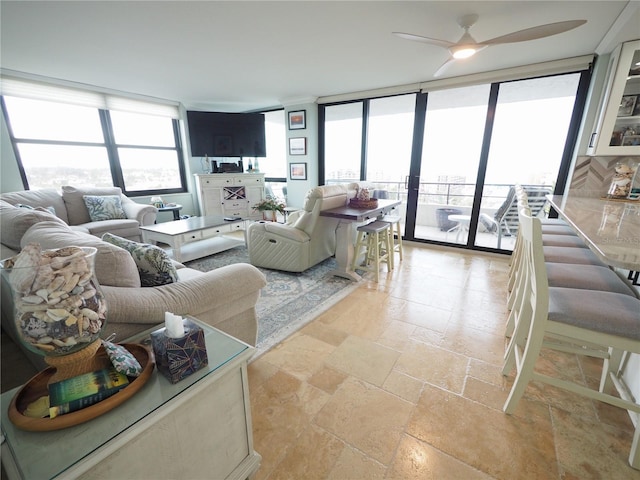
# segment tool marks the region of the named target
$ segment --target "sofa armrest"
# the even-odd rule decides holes
[[[235,317],[248,310],[252,313],[255,324],[255,306],[259,297],[259,292],[266,284],[266,278],[258,269],[248,264],[240,263],[223,267],[171,284],[155,287],[134,288],[102,286],[107,305],[107,322],[106,331],[127,332],[122,336],[118,336],[117,341],[123,341],[126,336],[164,322],[164,312],[171,312],[178,315],[190,315],[215,326]],[[253,341],[248,343],[255,343],[255,325],[252,331],[242,340],[247,341],[247,337],[253,337]],[[126,324],[135,324],[136,328],[129,328]]]
[[[141,226],[152,225],[156,220],[158,210],[155,206],[140,204],[133,201],[123,201],[122,206],[128,218],[137,220]]]

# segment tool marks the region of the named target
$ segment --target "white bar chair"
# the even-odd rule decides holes
[[[540,220],[533,217],[523,208],[519,213],[522,246],[523,282],[519,286],[523,291],[518,309],[519,317],[507,349],[502,374],[507,375],[515,367],[516,377],[503,409],[508,415],[514,412],[530,381],[546,383],[638,414],[640,410],[638,401],[624,395],[619,396],[608,393],[614,384],[620,389],[623,385],[620,380],[623,352],[640,353],[640,300],[632,296],[608,292],[559,287],[549,287],[543,250]],[[545,374],[535,370],[536,362],[543,348],[603,359],[601,381],[598,390],[575,382]],[[632,442],[629,463],[633,468],[640,469],[640,423],[637,423]]]

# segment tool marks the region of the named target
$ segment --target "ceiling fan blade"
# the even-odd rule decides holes
[[[391,32],[395,35],[401,38],[405,39],[438,46],[445,48],[448,48],[454,44],[453,42],[421,36],[407,33],[399,32]]]
[[[451,56],[448,60],[443,63],[433,75],[433,77],[438,77],[442,75],[455,61],[456,60],[452,57]]]
[[[570,20],[542,25],[518,31],[505,35],[481,42],[482,44],[489,45],[520,42],[543,38],[565,32],[578,27],[586,23],[586,20]]]

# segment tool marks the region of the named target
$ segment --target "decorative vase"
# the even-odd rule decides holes
[[[276,210],[263,210],[263,220],[267,221],[276,222],[277,220]]]
[[[29,244],[16,256],[1,262],[0,269],[3,285],[3,302],[8,300],[12,303],[17,337],[28,350],[44,356],[47,363],[57,369],[50,382],[54,382],[95,370],[94,356],[100,345],[100,333],[106,323],[106,303],[95,275],[94,264],[97,249],[93,247],[67,247],[59,249],[41,251],[39,244]],[[5,291],[10,291],[10,300],[5,297]]]
[[[632,181],[637,165],[632,161],[630,160],[626,162],[617,162],[614,168],[614,174],[611,180],[610,186],[607,192],[607,198],[616,199],[625,199],[630,195]]]

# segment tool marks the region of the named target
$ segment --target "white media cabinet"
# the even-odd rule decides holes
[[[195,174],[197,189],[197,197],[201,216],[219,215],[225,217],[240,217],[244,219],[251,219],[258,220],[262,218],[262,214],[254,210],[253,206],[260,202],[264,197],[265,182],[263,173],[218,173],[214,174]]]

